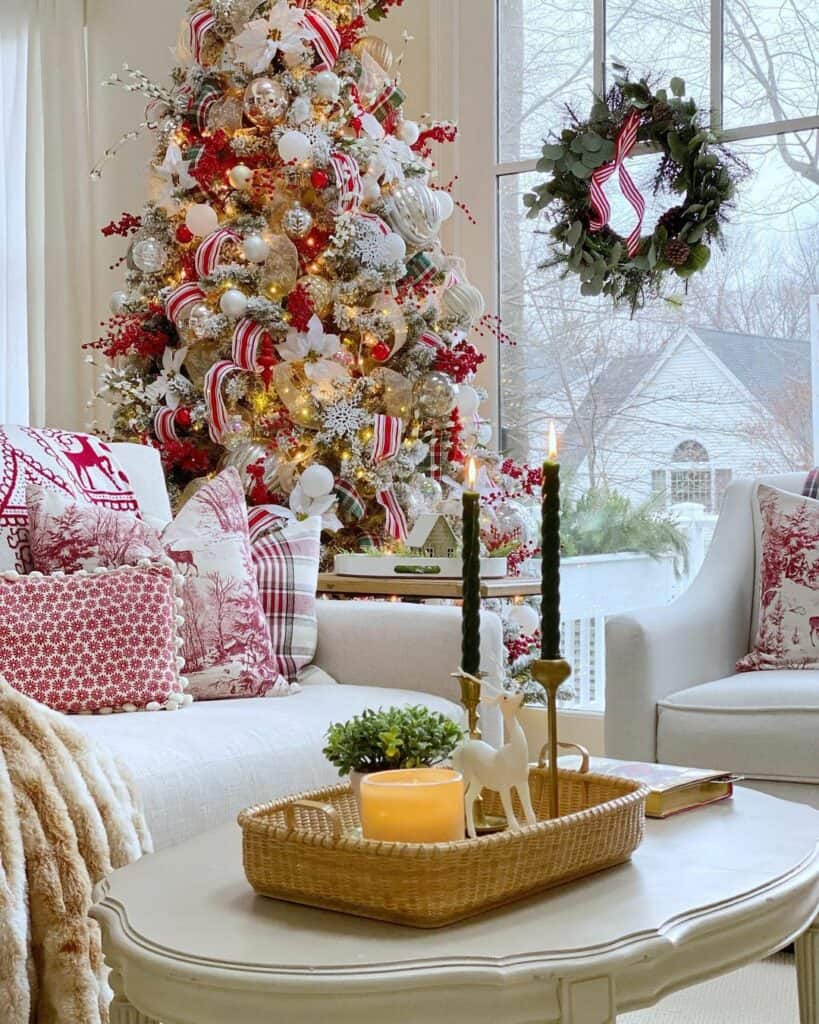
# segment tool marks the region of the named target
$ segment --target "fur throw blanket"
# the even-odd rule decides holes
[[[92,746],[67,718],[21,695],[0,678],[0,1011],[2,1024],[96,1024],[108,1021],[109,990],[102,954],[98,925],[88,917],[94,885],[113,869],[135,860],[151,849],[151,840],[133,788],[111,756]]]

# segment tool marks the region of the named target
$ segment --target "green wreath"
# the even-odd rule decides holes
[[[530,218],[547,209],[554,223],[550,231],[554,256],[540,267],[564,266],[564,275],[578,274],[583,296],[609,295],[616,305],[628,301],[633,314],[648,298],[662,295],[668,274],[686,280],[707,266],[713,243],[722,241],[722,228],[745,166],[720,144],[714,132],[704,123],[693,99],[685,98],[685,82],[672,77],[669,89],[653,91],[646,80],[630,81],[625,68],[617,67],[619,74],[605,98],[595,101],[588,119],[581,121],[570,111],[571,122],[554,142],[546,142],[536,169],[552,176],[523,197]],[[653,193],[668,192],[682,195],[682,200],[661,215],[651,235],[640,235],[642,199],[625,166],[634,143],[645,143],[662,156],[653,183]],[[619,175],[622,191],[635,210],[636,229],[625,239],[608,227],[608,205],[601,185],[613,175]]]

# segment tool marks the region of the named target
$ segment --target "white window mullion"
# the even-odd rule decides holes
[[[711,125],[716,131],[722,127],[723,99],[724,32],[724,0],[711,0],[710,37],[710,87]]]

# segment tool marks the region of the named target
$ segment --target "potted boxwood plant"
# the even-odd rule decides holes
[[[358,795],[361,777],[365,774],[384,770],[430,766],[445,760],[464,736],[462,728],[441,712],[433,712],[422,706],[368,709],[344,723],[331,724],[327,734],[327,743],[323,752],[330,762],[337,767],[341,776],[349,776],[353,790]]]

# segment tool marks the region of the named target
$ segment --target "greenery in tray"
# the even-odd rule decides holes
[[[443,714],[430,711],[421,705],[403,708],[368,709],[344,723],[331,724],[323,753],[343,777],[353,771],[368,773],[375,771],[433,765],[447,758],[462,738],[464,730]]]

